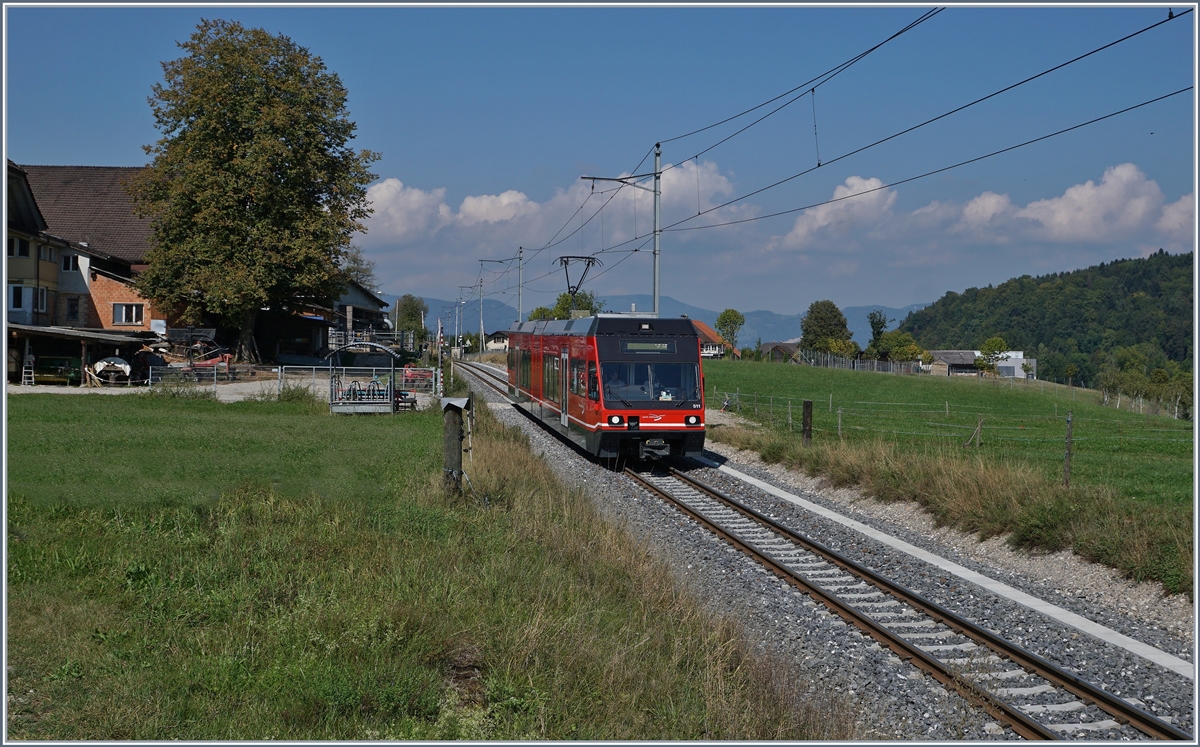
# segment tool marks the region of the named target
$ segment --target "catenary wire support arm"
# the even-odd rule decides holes
[[[604,265],[601,261],[593,256],[562,256],[557,259],[565,271],[567,283],[567,291],[571,298],[571,311],[575,310],[576,306],[576,296],[585,279],[588,272],[593,265]],[[576,284],[572,285],[570,280],[569,267],[571,263],[581,263],[585,264]]]
[[[589,176],[582,176],[581,180],[589,180],[593,182],[593,189],[595,181],[612,181],[654,193],[653,258],[653,315],[657,317],[659,313],[660,282],[659,277],[661,222],[661,143],[656,143],[654,150],[655,160],[654,171],[650,173],[633,175],[625,177],[613,178]],[[654,178],[654,185],[653,189],[637,184],[636,180],[652,177]]]

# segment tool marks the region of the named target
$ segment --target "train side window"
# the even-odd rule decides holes
[[[570,362],[570,389],[571,393],[579,396],[585,396],[587,389],[585,374],[585,364],[583,360],[573,359]]]
[[[594,401],[599,401],[599,392],[596,363],[589,360],[587,368],[587,398]]]

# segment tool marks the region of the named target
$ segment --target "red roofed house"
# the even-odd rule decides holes
[[[692,318],[693,324],[701,340],[701,357],[706,358],[722,358],[727,352],[731,350],[731,346],[716,332],[704,322]],[[733,357],[740,357],[740,351],[732,350]]]

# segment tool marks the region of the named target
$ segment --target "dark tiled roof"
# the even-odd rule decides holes
[[[26,173],[9,159],[7,163],[8,195],[8,212],[7,221],[10,228],[29,234],[36,234],[45,229],[46,224],[29,187]]]
[[[940,360],[949,365],[973,366],[976,358],[974,351],[968,350],[933,350],[929,351],[935,360]]]
[[[132,201],[125,191],[123,182],[140,171],[140,167],[50,166],[23,165],[35,198],[48,225],[48,231],[71,241],[85,243],[91,248],[136,264],[144,262],[145,255],[150,246],[151,229],[150,220],[141,218],[134,213]]]

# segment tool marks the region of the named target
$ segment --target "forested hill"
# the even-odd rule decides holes
[[[898,329],[909,332],[926,349],[978,349],[986,338],[999,335],[1012,350],[1025,350],[1028,357],[1037,357],[1039,377],[1065,380],[1067,364],[1077,365],[1081,380],[1090,380],[1119,349],[1136,347],[1146,358],[1167,358],[1189,371],[1192,367],[1193,295],[1193,253],[1173,255],[1160,251],[1146,258],[1121,260],[1076,271],[1035,277],[1023,276],[993,287],[968,289],[962,293],[949,292],[929,307],[910,313]]]

